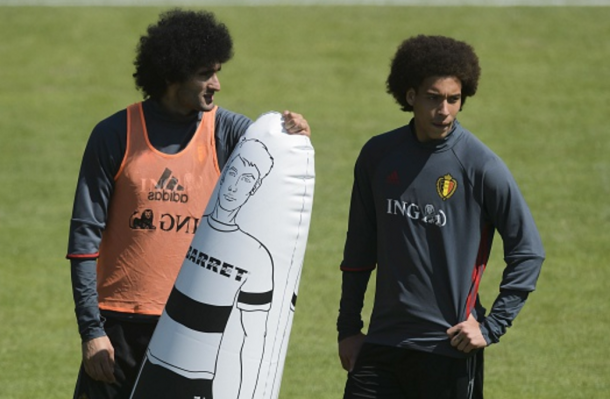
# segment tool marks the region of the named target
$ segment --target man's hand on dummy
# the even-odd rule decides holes
[[[486,347],[487,343],[483,336],[478,322],[471,313],[467,320],[456,325],[447,330],[447,335],[449,336],[451,345],[458,350],[465,353],[469,353],[474,350]]]
[[[288,133],[293,134],[299,134],[304,135],[310,137],[311,133],[310,128],[307,121],[303,117],[302,115],[287,110],[282,113],[284,121],[284,127]]]
[[[82,343],[82,355],[84,368],[87,374],[93,379],[107,383],[112,383],[116,382],[114,374],[114,349],[107,336],[101,336]]]
[[[356,335],[345,338],[339,342],[339,355],[341,362],[342,366],[346,371],[351,372],[353,368],[363,343],[366,335],[359,333]]]

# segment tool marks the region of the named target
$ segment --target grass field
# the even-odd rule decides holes
[[[607,128],[610,98],[610,7],[535,8],[287,7],[215,7],[211,9],[232,29],[237,56],[223,67],[218,104],[254,118],[264,111],[292,109],[305,114],[313,129],[317,169],[316,192],[310,238],[280,397],[286,399],[329,399],[341,396],[345,376],[336,357],[335,320],[338,306],[340,274],[338,269],[345,232],[352,166],[359,149],[368,137],[406,123],[411,115],[400,112],[384,88],[390,58],[401,39],[419,33],[450,35],[469,42],[479,51],[483,72],[478,94],[468,102],[459,120],[506,160],[526,196],[542,234],[548,256],[537,289],[503,341],[486,352],[486,395],[493,399],[610,398],[610,204],[610,141]],[[83,149],[92,126],[101,119],[140,98],[131,79],[134,44],[149,23],[155,20],[160,8],[86,8],[0,7],[0,340],[0,399],[70,398],[80,355],[69,281],[69,263],[64,259],[74,186]],[[482,299],[488,307],[494,298],[503,267],[501,243],[498,239],[482,287]]]

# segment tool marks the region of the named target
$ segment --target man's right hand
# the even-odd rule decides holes
[[[339,355],[341,362],[342,366],[346,371],[351,372],[353,368],[366,335],[359,333],[356,335],[345,338],[339,342]]]
[[[108,383],[112,383],[116,382],[114,374],[114,349],[110,341],[107,336],[101,336],[82,343],[82,358],[85,371],[92,379]]]

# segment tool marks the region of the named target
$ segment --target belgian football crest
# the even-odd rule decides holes
[[[449,199],[455,192],[457,188],[457,181],[449,174],[447,174],[437,179],[436,183],[436,187],[438,195],[444,200]]]

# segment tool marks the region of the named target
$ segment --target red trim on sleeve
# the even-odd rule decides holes
[[[99,256],[99,252],[92,254],[68,254],[66,255],[66,259],[97,259]]]
[[[359,268],[355,268],[347,267],[342,265],[340,268],[341,271],[354,272],[360,272],[371,271],[375,269],[376,267],[375,265],[368,267]]]
[[[482,234],[477,256],[472,275],[472,280],[470,291],[467,300],[465,317],[468,318],[475,305],[478,293],[480,283],[483,273],[485,270],[489,257],[490,248],[489,247],[489,228],[485,228]]]

